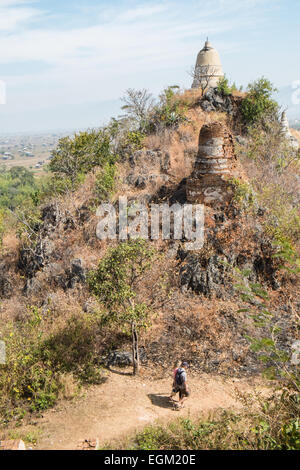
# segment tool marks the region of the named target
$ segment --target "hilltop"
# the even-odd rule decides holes
[[[0,281],[0,330],[7,347],[7,363],[0,371],[2,425],[9,426],[12,419],[27,423],[33,415],[53,406],[60,400],[72,398],[91,384],[101,393],[101,384],[112,379],[105,374],[106,367],[129,366],[132,361],[130,328],[108,320],[115,313],[101,297],[102,282],[96,287],[91,283],[91,274],[120,244],[118,240],[100,240],[95,233],[99,219],[97,211],[100,204],[109,202],[117,209],[119,196],[126,196],[128,203],[148,208],[153,204],[186,204],[197,185],[196,202],[205,203],[205,240],[202,249],[189,251],[186,238],[146,241],[145,248],[153,250],[147,269],[133,287],[137,304],[147,306],[147,319],[140,330],[139,347],[142,369],[150,370],[154,380],[168,376],[175,362],[183,358],[189,361],[194,375],[209,374],[246,380],[259,375],[264,369],[252,342],[259,343],[270,331],[270,325],[260,319],[261,324],[252,320],[251,314],[264,315],[267,308],[272,313],[271,327],[280,327],[276,333],[276,348],[290,356],[299,334],[297,323],[300,301],[297,273],[294,265],[298,263],[300,226],[299,211],[299,153],[282,132],[276,103],[268,97],[261,103],[259,94],[253,108],[252,94],[267,85],[259,81],[246,93],[238,91],[224,80],[219,86],[202,94],[198,89],[182,91],[170,86],[155,104],[147,92],[130,90],[125,100],[124,117],[112,120],[108,126],[61,139],[51,158],[49,176],[23,195],[22,204],[12,207],[3,199],[3,214],[7,229],[3,229]],[[221,177],[210,179],[210,167],[205,160],[203,147],[209,147],[212,156],[216,150],[210,139],[205,141],[204,130],[219,129],[224,140],[220,146],[223,153]],[[203,188],[209,179],[208,189],[221,183],[222,198],[206,200]],[[265,362],[271,367],[277,349],[266,351],[263,341],[260,345],[267,358]],[[198,186],[199,170],[202,183]]]

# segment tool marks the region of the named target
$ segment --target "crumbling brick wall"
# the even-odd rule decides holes
[[[198,153],[193,171],[187,182],[187,200],[192,203],[200,203],[208,205],[214,204],[223,203],[231,197],[230,185],[228,183],[235,160],[234,144],[233,137],[230,133],[225,125],[219,122],[213,122],[203,126],[200,132],[199,140]]]

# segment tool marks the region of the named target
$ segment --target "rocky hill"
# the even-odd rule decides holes
[[[160,107],[151,112],[147,131],[131,130],[126,120],[118,124],[118,131],[109,130],[113,136],[111,145],[118,154],[118,159],[109,164],[114,170],[112,189],[105,193],[103,187],[107,182],[106,164],[88,167],[81,175],[79,183],[62,191],[57,187],[37,204],[38,218],[24,211],[15,215],[18,233],[12,229],[4,234],[0,263],[0,331],[6,344],[9,366],[17,371],[10,384],[4,382],[10,374],[4,371],[0,384],[4,397],[1,406],[3,419],[7,423],[12,415],[22,416],[20,409],[40,410],[53,405],[59,396],[68,396],[68,390],[81,384],[100,383],[103,379],[102,368],[110,365],[131,364],[131,339],[128,331],[102,323],[102,307],[92,294],[87,281],[89,274],[105,256],[109,248],[118,244],[117,240],[99,240],[95,232],[98,224],[97,207],[108,198],[116,208],[119,196],[126,196],[129,204],[176,204],[196,203],[205,205],[205,245],[199,250],[188,250],[186,238],[148,241],[157,254],[148,273],[138,285],[138,296],[144,299],[151,308],[151,326],[141,332],[140,349],[142,364],[149,366],[158,375],[170,369],[179,358],[188,359],[194,371],[235,376],[256,374],[262,369],[256,353],[250,349],[249,336],[259,338],[266,326],[258,328],[244,306],[247,299],[253,312],[260,308],[259,288],[268,293],[268,307],[272,313],[272,323],[281,327],[278,340],[280,348],[288,353],[299,336],[295,319],[300,307],[300,293],[296,277],[293,272],[281,269],[284,260],[291,267],[292,259],[285,256],[287,243],[293,253],[294,259],[299,248],[299,154],[291,148],[280,133],[280,123],[272,121],[269,129],[257,125],[247,130],[242,118],[242,103],[245,95],[238,93],[226,94],[214,88],[202,97],[197,90],[170,94]],[[246,284],[257,295],[247,298],[236,285],[241,283],[241,276]],[[85,164],[92,162],[93,154],[89,147]],[[63,145],[54,159],[63,155]],[[56,177],[60,170],[53,166]]]

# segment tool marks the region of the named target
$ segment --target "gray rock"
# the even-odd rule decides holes
[[[170,157],[169,153],[166,152],[161,158],[161,171],[163,172],[167,172],[169,170],[170,164]]]
[[[209,101],[205,100],[201,102],[201,109],[202,107],[203,111],[208,112],[212,112],[216,111],[216,109]]]
[[[138,176],[133,173],[130,173],[125,179],[125,183],[131,186],[135,186],[136,188],[143,189],[146,187],[146,183],[147,179],[146,177],[142,175]]]
[[[136,179],[135,183],[135,187],[140,189],[144,189],[146,186],[146,178],[144,176],[140,176]]]
[[[39,293],[41,289],[41,285],[39,281],[34,277],[33,277],[26,280],[23,290],[24,295],[28,295],[37,294]]]
[[[230,96],[225,96],[220,93],[217,88],[210,88],[205,94],[200,103],[201,108],[206,112],[210,112],[214,111],[225,112],[231,115],[233,114],[233,106],[232,101]]]
[[[124,351],[113,351],[107,357],[105,362],[108,367],[113,366],[117,366],[122,367],[129,366],[133,364],[133,359],[132,352]],[[139,352],[140,356],[140,361],[146,361],[146,356],[145,351],[142,347]]]
[[[240,145],[246,145],[247,141],[248,140],[244,137],[240,135],[236,135],[235,138],[236,142]]]
[[[206,266],[202,266],[200,261],[197,255],[188,254],[185,260],[185,265],[180,272],[181,286],[185,286],[186,288],[191,289],[195,292],[209,297],[214,292],[219,293],[219,286],[224,285],[225,281],[225,275],[226,269],[222,261],[224,260],[215,255],[208,259]]]
[[[131,352],[123,351],[115,351],[111,353],[110,353],[106,360],[107,364],[107,366],[120,366],[122,367],[132,365],[133,361]]]
[[[136,175],[134,173],[130,173],[125,179],[125,182],[126,184],[134,186],[135,184],[136,179]]]
[[[81,259],[75,259],[71,261],[71,268],[66,273],[66,288],[74,288],[76,284],[81,284],[85,283],[86,279],[85,269],[83,267],[83,263]]]
[[[140,160],[143,154],[143,151],[141,150],[139,150],[130,155],[129,159],[129,163],[131,167],[133,167],[137,164],[138,160]]]
[[[0,268],[0,298],[5,298],[7,299],[11,297],[13,290],[13,288],[10,280],[7,274],[6,275],[7,271],[5,265],[1,265]]]

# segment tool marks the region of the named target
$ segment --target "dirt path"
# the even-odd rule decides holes
[[[150,380],[142,377],[137,378],[110,372],[106,383],[100,386],[91,387],[82,399],[62,402],[56,409],[45,412],[43,418],[38,419],[35,426],[29,428],[38,430],[41,435],[35,448],[40,449],[55,449],[60,450],[77,449],[80,442],[86,439],[99,440],[100,445],[130,435],[148,424],[157,421],[165,423],[179,416],[192,416],[221,407],[237,409],[241,407],[234,397],[235,389],[242,391],[254,391],[254,387],[262,389],[259,379],[249,381],[242,379],[224,379],[220,377],[205,375],[190,377],[189,382],[192,394],[186,405],[185,409],[178,412],[174,411],[168,400],[171,379]],[[23,432],[29,431],[28,427],[24,427]]]

